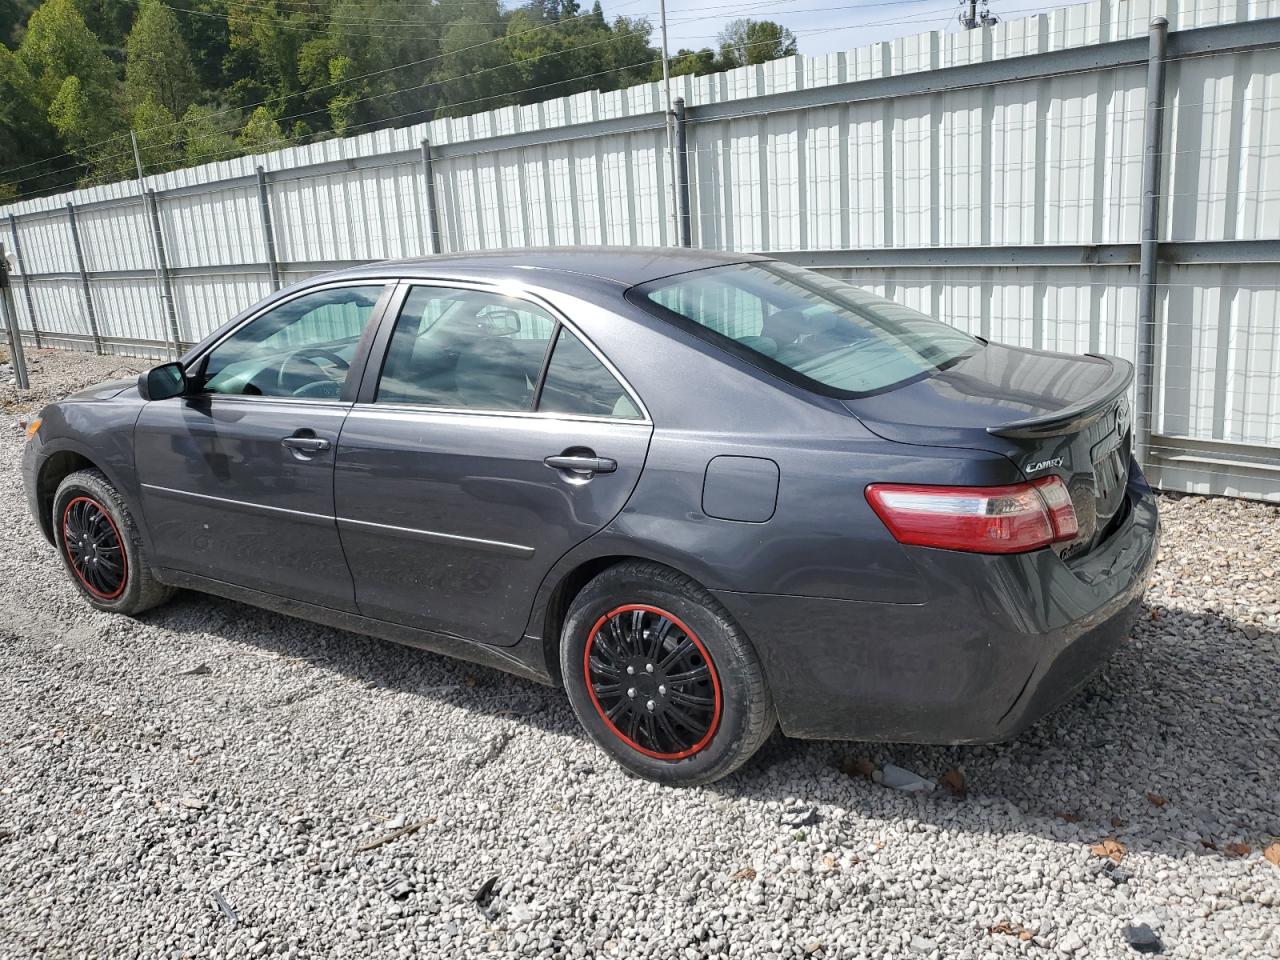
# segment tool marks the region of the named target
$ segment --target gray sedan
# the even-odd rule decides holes
[[[745,763],[776,727],[795,737],[962,743],[1009,739],[1083,685],[1128,633],[1155,558],[1158,525],[1154,499],[1129,451],[1129,364],[1116,358],[1057,354],[992,344],[829,277],[758,257],[663,249],[557,249],[462,255],[361,267],[312,279],[282,291],[235,318],[185,355],[132,381],[102,385],[47,407],[30,429],[23,470],[31,509],[83,597],[96,608],[133,615],[165,601],[177,587],[198,590],[470,660],[563,687],[584,728],[613,758],[639,775],[675,785],[712,782]]]

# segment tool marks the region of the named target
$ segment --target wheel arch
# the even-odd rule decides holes
[[[39,466],[36,482],[36,496],[39,513],[38,519],[43,534],[51,543],[55,543],[52,515],[53,500],[58,487],[65,478],[75,472],[86,469],[96,469],[101,471],[101,467],[87,456],[79,451],[71,448],[62,448],[54,451],[46,455]]]
[[[533,636],[540,634],[543,653],[547,669],[556,685],[563,686],[559,653],[562,628],[569,609],[577,595],[595,578],[607,570],[626,562],[640,562],[657,564],[689,578],[700,586],[707,587],[699,577],[664,558],[647,556],[637,552],[618,551],[593,556],[567,564],[563,563],[548,576],[539,594],[526,632]]]

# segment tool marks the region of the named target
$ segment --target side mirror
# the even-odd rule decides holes
[[[188,389],[188,382],[184,368],[180,363],[172,362],[155,367],[140,375],[138,383],[139,392],[145,401],[161,400],[185,394]]]

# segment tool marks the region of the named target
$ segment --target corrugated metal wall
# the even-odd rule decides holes
[[[1090,251],[1138,244],[1147,66],[1111,57],[1123,40],[1144,47],[1151,18],[1166,15],[1174,32],[1280,16],[1280,2],[1099,0],[973,32],[924,35],[820,57],[800,57],[676,83],[687,104],[693,246],[778,253],[844,276],[985,337],[1050,349],[1137,355],[1137,256],[1091,257]],[[659,86],[648,84],[315,144],[153,177],[180,340],[194,341],[272,290],[256,168],[262,166],[279,269],[284,283],[348,262],[431,254],[433,217],[446,251],[544,244],[664,245],[674,241],[673,200]],[[1279,46],[1182,55],[1167,62],[1160,241],[1169,246],[1200,243],[1199,254],[1161,266],[1152,475],[1167,487],[1280,499],[1280,340],[1277,335],[1278,263],[1259,256],[1257,242],[1280,240],[1280,57]],[[100,349],[161,354],[170,336],[159,292],[149,210],[133,182],[29,201],[1,210],[7,246],[15,228],[42,343],[92,347],[95,327]],[[1027,76],[953,88],[927,79],[966,65],[998,64],[1026,57]],[[1247,255],[1213,259],[1202,246],[1215,241],[1250,241]],[[849,98],[815,105],[799,97],[828,88],[849,89]],[[1073,50],[1080,55],[1052,74],[1034,65]],[[859,92],[899,77],[915,93]],[[435,211],[428,196],[422,141],[430,141]],[[84,264],[77,259],[67,204],[73,204]],[[1027,248],[1068,250],[1061,259],[1028,256]],[[30,312],[19,295],[22,327],[31,330]],[[88,277],[93,317],[82,287],[82,267]]]

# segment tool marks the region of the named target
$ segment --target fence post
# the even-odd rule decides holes
[[[146,193],[157,261],[157,268],[162,284],[162,295],[174,359],[180,357],[182,353],[181,344],[172,287],[172,282],[165,249],[157,199],[154,190],[149,189]]]
[[[678,219],[678,233],[680,246],[691,247],[691,224],[689,159],[687,147],[687,122],[684,98],[675,98],[674,105],[676,136],[675,151],[676,151]]]
[[[22,280],[25,300],[27,306],[29,319],[36,349],[41,349],[42,345],[40,332],[38,328],[32,293],[22,252],[16,216],[11,213],[9,219],[14,248],[14,253]]]
[[[423,173],[425,188],[425,200],[427,216],[427,225],[431,243],[431,254],[442,254],[441,243],[441,236],[439,224],[439,215],[433,170],[433,162],[430,141],[424,138],[421,142],[421,153]]]
[[[76,257],[95,353],[103,354],[102,340],[99,330],[88,276],[85,266],[83,253],[74,206],[72,202],[66,204],[74,250]]]
[[[3,307],[4,318],[9,340],[11,353],[11,363],[15,372],[16,385],[20,389],[27,390],[29,385],[24,351],[19,328],[16,307],[12,294],[10,273],[3,243],[0,243],[0,303]]]
[[[263,234],[267,253],[271,282],[274,290],[278,291],[281,287],[280,271],[277,256],[273,227],[268,185],[264,169],[260,164],[256,169]]]
[[[1158,16],[1151,23],[1149,31],[1149,51],[1146,87],[1145,136],[1142,172],[1142,202],[1140,214],[1140,268],[1138,298],[1138,328],[1136,332],[1136,357],[1137,405],[1134,436],[1136,460],[1143,466],[1148,466],[1153,428],[1156,294],[1158,278],[1158,238],[1163,137],[1164,99],[1168,20]]]

